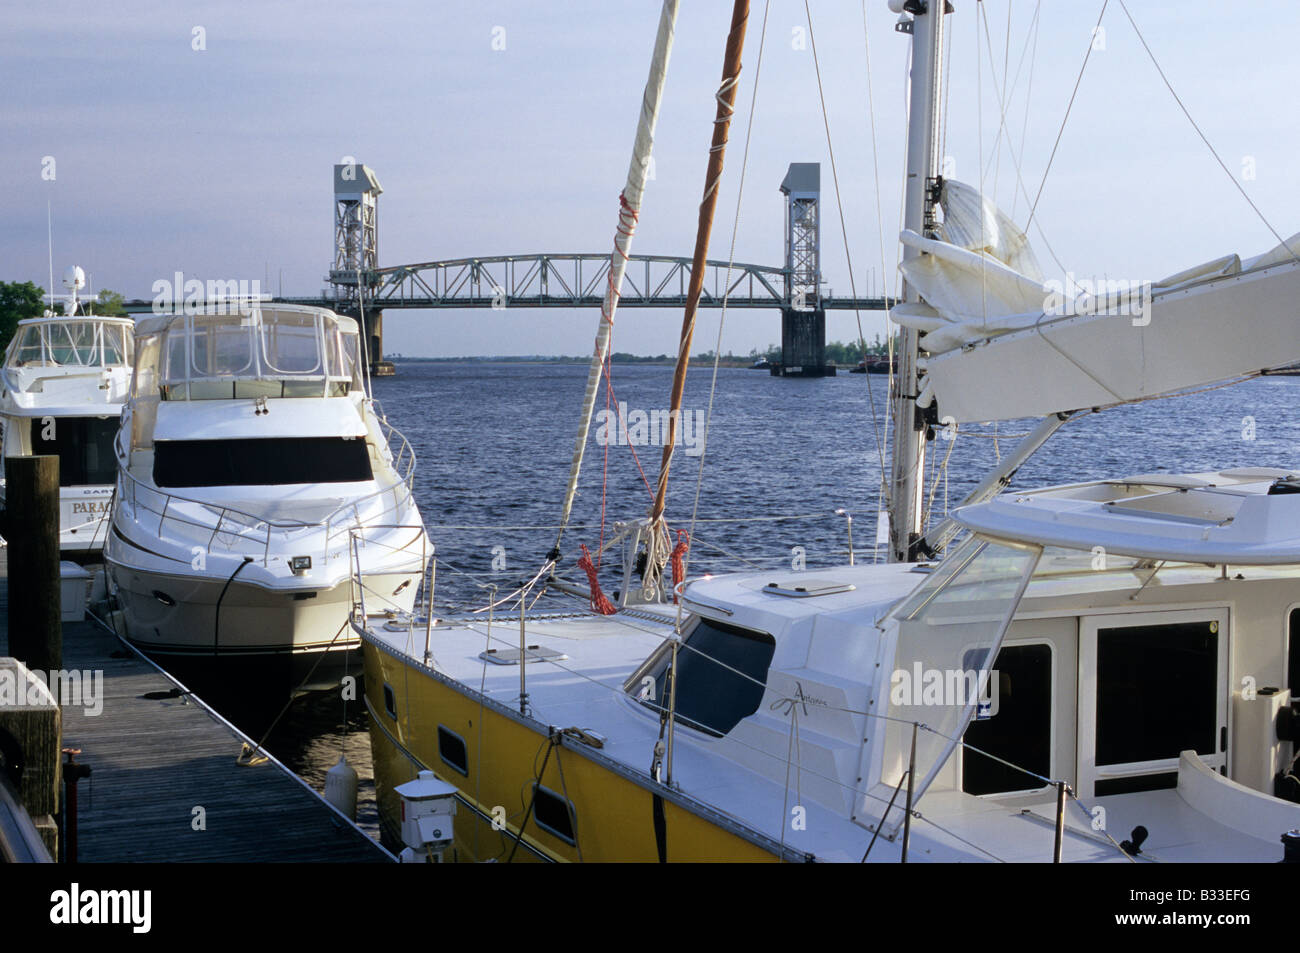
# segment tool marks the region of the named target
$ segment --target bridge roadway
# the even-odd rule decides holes
[[[366,307],[375,309],[546,308],[588,308],[601,306],[608,280],[609,253],[595,254],[538,254],[457,259],[387,267],[363,274],[367,283]],[[725,295],[728,308],[763,308],[798,311],[833,310],[887,310],[886,299],[878,297],[801,296],[790,289],[786,269],[736,262],[708,261],[700,307],[721,308]],[[619,306],[625,308],[672,308],[685,306],[691,271],[691,259],[633,254],[629,259]],[[330,274],[336,290],[316,296],[278,296],[275,301],[321,306],[341,310],[355,310],[355,272]],[[153,308],[150,301],[137,299],[124,303],[129,313],[147,313]]]

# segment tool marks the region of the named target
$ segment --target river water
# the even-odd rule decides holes
[[[691,575],[755,566],[791,569],[799,559],[809,569],[846,562],[849,547],[843,508],[852,516],[856,559],[873,558],[883,452],[886,379],[876,374],[785,380],[747,369],[719,369],[705,453],[697,431],[709,408],[712,368],[691,369],[683,402],[685,443],[674,453],[667,508],[670,526],[688,526],[699,487],[698,522],[690,553]],[[418,458],[415,493],[438,553],[437,607],[484,605],[492,584],[504,590],[536,571],[554,542],[588,369],[577,365],[404,361],[395,377],[374,380],[374,391],[390,421],[409,438]],[[1066,424],[1015,476],[1013,489],[1157,472],[1188,472],[1249,466],[1300,467],[1300,421],[1294,412],[1300,377],[1258,378],[1235,386],[1114,409]],[[669,405],[671,367],[617,364],[612,372],[612,395],[599,394],[600,422],[616,420],[621,403],[629,429],[624,441],[617,424],[592,430],[569,530],[564,541],[562,566],[571,567],[582,543],[597,551],[604,511],[606,539],[614,521],[645,516],[659,467],[661,447],[643,443],[637,421]],[[266,748],[318,788],[342,752],[361,775],[359,824],[377,835],[368,739],[363,705],[329,693],[306,696],[293,703],[271,732]],[[954,440],[936,439],[929,447],[940,479],[926,488],[936,516],[960,500],[1027,428],[1027,423],[966,427]],[[607,590],[617,587],[614,566],[607,559],[600,581]]]

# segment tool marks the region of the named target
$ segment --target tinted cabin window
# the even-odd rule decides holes
[[[119,420],[115,418],[77,417],[56,417],[43,422],[43,418],[38,417],[31,420],[31,442],[33,455],[58,455],[60,485],[64,487],[113,484],[116,479],[116,462],[113,447],[113,442],[119,428]]]
[[[373,478],[366,442],[363,438],[305,437],[295,438],[209,440],[170,440],[155,442],[154,480],[158,486],[174,488],[224,486],[277,485],[311,483],[364,482]]]
[[[1177,758],[1181,751],[1191,749],[1204,756],[1217,752],[1216,705],[1219,636],[1217,622],[1199,621],[1185,623],[1101,629],[1097,635],[1096,765],[1109,765]]]
[[[1046,644],[1002,647],[990,675],[990,696],[996,691],[996,711],[989,719],[972,721],[963,740],[981,752],[962,748],[962,788],[966,793],[981,795],[1038,789],[1044,785],[1038,778],[996,761],[995,757],[1022,767],[1041,777],[1051,777],[1052,677],[1052,649]]]
[[[716,736],[725,735],[743,719],[757,711],[775,650],[775,639],[770,635],[702,619],[678,649],[678,679],[676,701],[677,721]],[[671,646],[665,645],[652,660],[648,668],[629,684],[629,690],[657,712],[669,706],[669,680],[667,676],[672,660]],[[645,697],[644,677],[654,679],[653,697]]]
[[[538,827],[556,836],[570,844],[576,843],[573,819],[569,802],[555,792],[535,784],[534,789],[534,816]]]
[[[467,748],[464,739],[442,726],[438,726],[438,734],[439,754],[442,761],[463,775],[468,776],[468,763]]]

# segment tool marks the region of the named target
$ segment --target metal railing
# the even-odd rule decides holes
[[[274,520],[234,507],[184,496],[146,484],[130,473],[124,462],[121,429],[116,439],[119,463],[118,499],[122,505],[129,501],[132,518],[139,521],[141,512],[158,516],[157,537],[167,539],[165,528],[170,520],[173,525],[190,527],[199,532],[174,541],[195,544],[205,532],[208,538],[200,545],[208,553],[220,551],[248,555],[260,548],[262,565],[268,564],[273,540],[287,545],[296,538],[323,533],[323,543],[318,551],[326,557],[340,536],[376,520],[400,518],[413,498],[413,482],[416,460],[414,452],[405,436],[384,418],[375,415],[384,445],[376,448],[381,459],[397,476],[396,480],[360,497],[346,502],[318,521]],[[177,504],[195,508],[213,518],[203,521],[191,512],[175,512]],[[382,508],[371,509],[363,515],[363,510],[377,501]],[[391,502],[383,501],[391,494]]]
[[[431,540],[422,524],[372,524],[353,528],[349,531],[349,562],[351,585],[351,602],[350,623],[355,631],[362,632],[373,618],[388,618],[386,625],[407,630],[409,650],[413,634],[422,628],[424,635],[424,660],[427,665],[432,656],[430,644],[433,623],[433,604],[437,568]],[[400,609],[390,596],[366,584],[367,577],[379,575],[381,570],[366,571],[362,566],[361,549],[379,544],[393,552],[408,551],[418,538],[421,549],[421,581],[409,612]],[[411,541],[399,546],[367,538],[368,534],[380,531],[390,534],[408,530],[412,535]]]

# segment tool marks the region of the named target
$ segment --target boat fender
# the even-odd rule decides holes
[[[324,786],[324,796],[326,801],[355,823],[358,786],[358,776],[356,770],[347,764],[344,756],[340,755],[338,762],[327,771]]]

